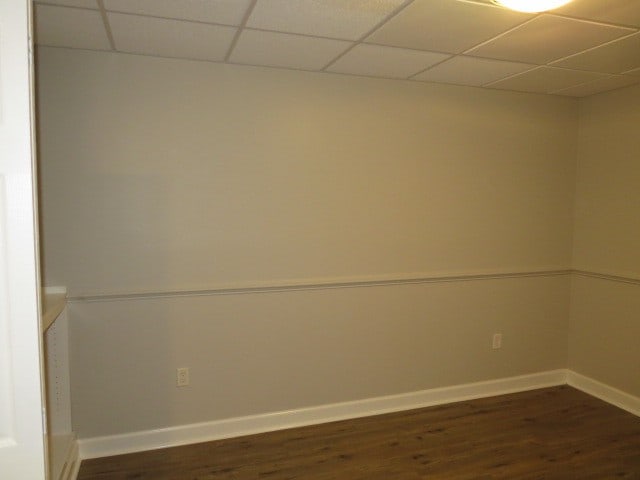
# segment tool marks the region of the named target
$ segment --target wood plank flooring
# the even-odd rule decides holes
[[[563,386],[371,417],[192,445],[83,461],[78,480],[154,479],[159,480],[217,480],[222,479],[245,480],[255,479],[354,480],[411,480],[420,479],[439,480],[548,479],[567,480],[640,479],[640,418],[569,387]]]

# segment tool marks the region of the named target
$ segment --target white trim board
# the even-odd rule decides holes
[[[573,371],[567,369],[567,384],[590,395],[600,399],[606,402],[629,412],[640,417],[640,398],[629,394],[625,392],[588,377]]]
[[[561,369],[525,375],[432,389],[401,394],[271,413],[226,419],[214,421],[110,436],[96,437],[79,440],[80,459],[87,459],[209,441],[298,427],[401,411],[468,400],[567,384],[567,370]]]

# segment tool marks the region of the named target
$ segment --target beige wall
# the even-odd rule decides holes
[[[98,53],[45,49],[40,53],[40,115],[44,205],[43,209],[47,284],[66,284],[72,295],[210,288],[221,285],[317,278],[327,278],[568,268],[570,260],[572,206],[577,102],[567,99],[447,86]]]
[[[575,232],[574,265],[576,269],[640,278],[640,249],[637,244],[640,237],[640,225],[638,207],[640,199],[640,133],[640,86],[635,86],[583,99],[581,103],[578,151],[577,190],[575,218]]]
[[[575,277],[572,289],[572,305],[569,365],[573,370],[640,397],[640,349],[637,344],[640,337],[640,211],[640,162],[638,157],[640,150],[640,87],[636,86],[584,99],[581,103],[577,176],[574,268],[588,272],[626,277],[632,283],[581,276]]]
[[[38,54],[40,138],[46,283],[67,285],[72,296],[206,289],[290,281],[309,282],[526,271],[570,268],[578,102],[571,99],[460,87],[43,48]],[[517,277],[501,279],[309,291],[72,302],[70,307],[74,425],[82,437],[102,435],[397,393],[566,367],[569,287],[568,276]],[[175,367],[191,367],[191,388],[175,389]],[[491,333],[504,333],[503,350],[490,350]]]

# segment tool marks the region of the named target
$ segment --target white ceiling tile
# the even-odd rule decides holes
[[[554,92],[553,93],[570,96],[582,97],[604,92],[640,83],[640,77],[636,77],[617,75],[613,75],[608,77],[585,84]]]
[[[218,61],[223,60],[230,46],[237,29],[233,27],[187,22],[183,21],[114,13],[108,13],[108,17],[117,50],[125,52],[156,56]]]
[[[245,64],[282,67],[306,70],[320,70],[332,60],[349,47],[351,43],[346,41],[272,32],[268,32],[246,29],[242,32],[230,58],[231,62]]]
[[[360,44],[339,59],[326,70],[331,72],[392,78],[407,78],[432,65],[448,58],[448,54],[421,51],[374,45]]]
[[[561,17],[547,14],[543,14],[506,34],[484,44],[468,52],[471,55],[498,59],[518,61],[527,63],[544,64],[571,55],[598,45],[633,33],[632,29],[617,27]]]
[[[36,43],[40,45],[101,50],[107,50],[111,49],[102,18],[99,11],[43,5],[36,5],[35,11]]]
[[[455,53],[460,53],[507,30],[524,22],[533,16],[489,5],[467,2],[447,0],[416,0],[386,23],[365,40],[370,43],[425,50]]]
[[[640,1],[636,0],[574,0],[564,6],[554,11],[555,13],[611,23],[640,27]]]
[[[419,80],[443,83],[448,83],[473,86],[479,86],[534,68],[534,65],[496,60],[462,56],[458,56],[439,64],[420,74],[412,78],[415,80]]]
[[[353,40],[358,39],[368,32],[404,3],[404,0],[258,0],[256,5],[248,21],[247,26],[255,28],[310,35]]]
[[[104,0],[106,10],[119,12],[195,21],[237,26],[241,24],[251,2],[250,0],[182,0],[178,1],[172,0]]]
[[[640,32],[630,36],[567,58],[553,63],[555,65],[567,68],[596,71],[615,74],[620,73],[640,67]]]
[[[99,8],[96,0],[36,0],[35,4],[36,3],[44,3],[54,5],[64,6],[85,8],[92,9],[97,9]]]
[[[578,71],[549,67],[540,67],[533,70],[502,80],[492,83],[488,86],[494,88],[539,93],[549,93],[596,80],[607,77],[609,75],[591,72]]]

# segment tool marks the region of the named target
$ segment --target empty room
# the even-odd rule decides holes
[[[34,480],[191,479],[640,479],[640,2],[633,0],[542,1],[430,0],[20,0],[34,33],[33,80],[31,135],[36,168],[28,171],[34,193],[32,247],[41,312],[32,318],[39,329],[32,354],[35,388],[46,413],[30,472],[7,477]],[[11,289],[19,277],[0,277],[9,306],[0,321],[0,345],[14,346],[0,365],[19,367],[11,314],[18,311]],[[12,209],[11,171],[0,171],[0,191],[10,207],[0,214],[0,230],[7,237],[20,222]],[[4,392],[20,391],[18,369],[0,377]],[[0,261],[11,274],[14,243],[7,240]],[[8,402],[0,398],[0,419],[21,419]],[[2,81],[5,112],[20,98]],[[0,427],[0,460],[19,457],[3,446]],[[0,73],[12,66],[0,49]]]

